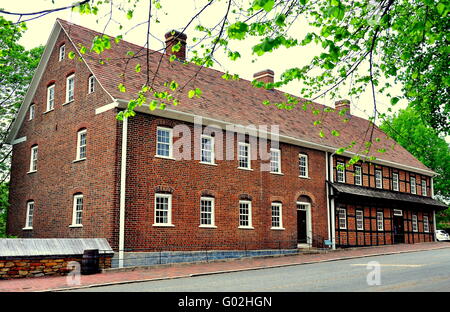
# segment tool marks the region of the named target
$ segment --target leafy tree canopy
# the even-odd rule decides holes
[[[22,46],[18,42],[26,28],[26,25],[22,23],[18,24],[14,24],[0,16],[0,117],[0,134],[1,138],[0,149],[0,182],[7,180],[9,176],[9,158],[11,151],[11,147],[4,142],[12,122],[22,101],[39,61],[44,47],[39,47],[28,51]]]
[[[399,111],[399,113],[385,120],[381,125],[381,129],[406,149],[424,164],[433,170],[438,174],[433,180],[435,195],[446,202],[450,202],[450,147],[442,136],[441,136],[432,128],[424,123],[419,117],[419,113],[416,112],[414,108],[409,108]],[[439,215],[440,222],[446,220],[450,225],[450,210],[447,210]]]

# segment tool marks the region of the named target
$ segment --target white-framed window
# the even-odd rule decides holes
[[[156,155],[161,157],[172,158],[173,140],[172,135],[173,137],[173,130],[169,128],[159,127],[157,127],[157,140]]]
[[[168,194],[156,193],[155,196],[154,211],[155,209],[154,220],[154,226],[172,226],[172,195]]]
[[[412,217],[412,226],[413,232],[418,232],[418,219],[416,214],[413,214]]]
[[[378,231],[383,231],[384,229],[384,215],[382,211],[378,211],[377,214],[377,227]]]
[[[337,162],[336,171],[337,169],[337,182],[345,183],[345,163],[341,162]]]
[[[428,233],[429,231],[429,220],[428,216],[424,215],[423,218],[423,222],[424,232]]]
[[[306,178],[309,176],[308,173],[308,155],[300,153],[299,156],[299,176],[302,177]]]
[[[356,226],[357,230],[361,230],[360,231],[364,230],[364,217],[363,210],[356,210]]]
[[[383,188],[383,186],[382,171],[380,170],[375,170],[375,184],[376,188]]]
[[[81,226],[82,224],[83,210],[83,194],[75,194],[73,197],[73,211],[72,226]]]
[[[271,148],[270,151],[270,172],[273,173],[281,173],[281,151],[278,149]]]
[[[29,108],[29,120],[30,120],[34,119],[35,113],[35,104],[31,104]]]
[[[245,169],[251,169],[251,158],[250,143],[238,142],[238,160],[239,164],[238,168]]]
[[[83,130],[78,131],[77,136],[77,147],[76,160],[79,160],[86,159],[86,155],[87,151],[86,149],[87,143],[87,130],[85,129],[81,129]]]
[[[68,103],[74,100],[74,94],[75,74],[72,74],[66,78],[66,103]]]
[[[53,84],[47,87],[47,111],[50,111],[54,109],[54,105],[55,89],[55,85]]]
[[[31,148],[30,165],[29,172],[33,172],[37,171],[37,167],[38,153],[38,146],[36,145],[32,147]]]
[[[338,208],[337,210],[338,214],[339,226],[340,229],[347,229],[347,222],[346,209],[344,208]]]
[[[34,201],[30,201],[28,202],[27,203],[27,208],[25,225],[25,229],[32,229],[33,227],[34,206]]]
[[[240,200],[239,203],[239,228],[252,228],[252,212],[251,201],[245,200]]]
[[[422,188],[422,194],[423,196],[427,196],[427,189],[426,180],[424,179],[423,178],[421,182]]]
[[[205,135],[201,135],[201,163],[213,164],[215,163],[214,146],[214,138],[210,136]]]
[[[65,44],[64,44],[60,46],[59,51],[59,61],[62,61],[65,57]]]
[[[392,180],[392,187],[394,191],[399,191],[399,177],[398,173],[393,173]]]
[[[361,166],[354,166],[354,177],[355,185],[357,185],[361,186],[362,184],[362,170]]]
[[[271,205],[272,219],[272,223],[271,221],[272,227],[272,229],[281,229],[283,228],[282,217],[282,203],[274,202]]]
[[[95,78],[92,74],[90,77],[89,75],[88,82],[88,94],[93,93],[95,90]]]
[[[200,204],[200,227],[215,227],[214,205],[214,198],[210,197],[201,197]]]
[[[410,181],[411,191],[412,194],[416,194],[416,178],[414,177],[410,177]]]

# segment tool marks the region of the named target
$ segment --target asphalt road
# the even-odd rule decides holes
[[[81,289],[74,291],[117,292],[239,292],[310,292],[343,291],[347,292],[422,291],[450,291],[450,249],[440,249],[428,251],[407,253],[392,255],[368,257],[355,259],[285,267],[229,273],[178,279],[144,282]],[[367,265],[372,261],[379,263],[379,267]]]

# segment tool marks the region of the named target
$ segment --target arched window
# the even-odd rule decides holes
[[[88,79],[88,94],[93,93],[95,90],[95,77],[91,74]]]

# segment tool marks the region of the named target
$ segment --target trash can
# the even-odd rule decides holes
[[[99,261],[99,250],[97,249],[92,249],[90,250],[85,250],[83,254],[81,268],[81,274],[86,275],[98,273],[100,272]]]

